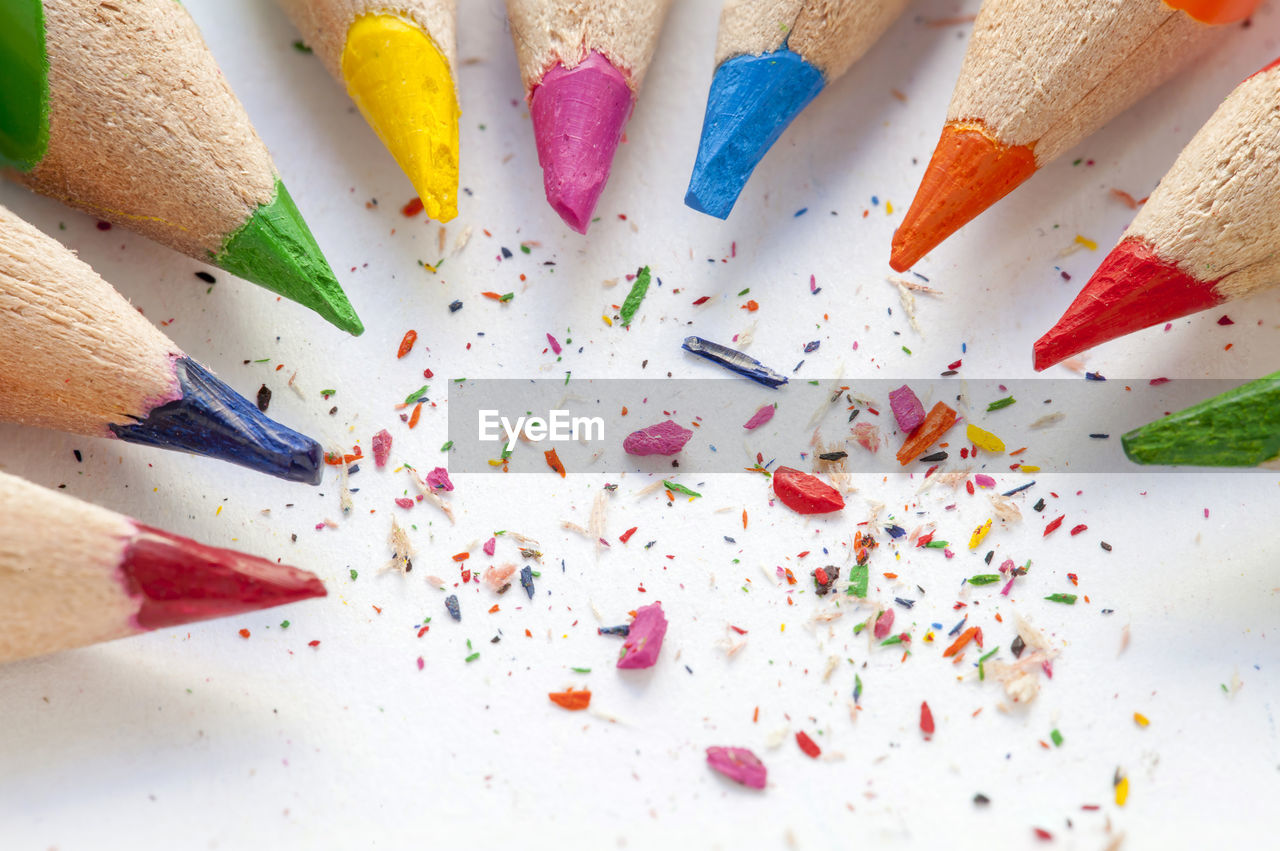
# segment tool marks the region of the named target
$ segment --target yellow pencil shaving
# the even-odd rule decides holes
[[[1117,806],[1123,807],[1126,803],[1129,790],[1129,782],[1127,777],[1121,777],[1115,784],[1115,801]]]
[[[993,521],[989,518],[981,525],[976,528],[972,534],[969,544],[969,550],[976,549],[982,542],[990,531]]]
[[[995,453],[1001,453],[1005,451],[1005,444],[999,437],[973,424],[967,424],[966,435],[969,441],[982,449]]]
[[[395,15],[371,14],[358,17],[348,31],[340,65],[349,94],[412,183],[430,218],[446,222],[456,217],[459,175],[459,108],[448,60],[425,31]]]

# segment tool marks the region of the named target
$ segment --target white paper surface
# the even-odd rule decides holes
[[[362,463],[351,516],[342,518],[333,470],[319,488],[291,485],[210,460],[0,425],[0,467],[185,535],[311,568],[328,582],[329,598],[7,666],[0,673],[0,844],[7,848],[654,847],[1027,847],[1040,826],[1063,848],[1223,846],[1270,836],[1278,749],[1270,630],[1278,627],[1274,474],[1054,476],[1018,499],[1024,522],[995,530],[975,554],[965,548],[970,531],[991,514],[987,499],[901,476],[860,478],[842,514],[808,520],[775,503],[758,475],[681,477],[702,499],[635,495],[654,480],[640,476],[455,476],[454,526],[434,507],[396,508],[409,479]],[[1145,196],[1223,95],[1277,53],[1275,9],[1262,9],[1248,30],[1048,168],[917,266],[944,295],[916,299],[922,337],[910,329],[888,275],[888,246],[935,143],[970,27],[929,23],[976,12],[977,2],[916,2],[868,56],[818,98],[763,161],[727,223],[682,206],[709,83],[718,5],[712,0],[676,3],[589,237],[570,232],[544,202],[529,120],[500,1],[459,3],[464,187],[438,275],[437,224],[400,215],[412,188],[319,61],[290,48],[296,34],[273,3],[190,0],[189,6],[369,331],[353,340],[304,310],[217,270],[213,290],[194,278],[198,263],[6,183],[0,201],[75,249],[187,351],[249,397],[266,382],[275,419],[348,451],[385,426],[394,434],[393,464],[443,464],[448,381],[463,377],[720,377],[716,368],[679,350],[688,333],[722,341],[752,331],[751,355],[796,378],[932,377],[963,356],[962,378],[1030,377],[1030,345],[1061,313],[1133,215],[1109,191]],[[1087,364],[1114,379],[1259,376],[1277,369],[1277,291],[1106,345]],[[922,638],[932,622],[954,625],[958,600],[1006,661],[1016,612],[1040,627],[1060,651],[1036,701],[1006,713],[999,684],[974,677],[972,649],[958,667]],[[808,571],[849,561],[847,542],[877,501],[907,529],[932,521],[957,554],[884,545],[873,555],[870,601],[814,597]],[[459,582],[455,553],[470,550],[469,566],[522,561],[508,538],[488,560],[479,545],[500,528],[536,537],[544,554],[535,600]],[[658,599],[671,624],[656,668],[617,672],[618,640],[595,631]],[[736,787],[705,767],[708,745],[751,747],[770,770],[763,793]],[[852,630],[895,596],[919,600],[896,621],[914,637],[910,659]],[[1005,600],[995,587],[960,589],[987,549],[1034,567]],[[659,275],[630,330],[604,324],[642,263]],[[411,575],[384,574],[391,516],[407,527],[417,552]],[[412,432],[394,409],[431,368],[433,402]],[[610,480],[603,553],[561,521],[586,527],[602,483]],[[571,685],[593,691],[591,711],[568,714],[545,696]],[[443,577],[462,603],[462,622],[453,623],[428,575]],[[998,458],[987,468],[1004,490],[1027,480]],[[1069,410],[1063,428],[1091,431],[1098,412]],[[1128,805],[1116,807],[1112,783],[1118,769],[1131,779]],[[414,353],[398,362],[395,348],[408,328],[420,334]],[[938,731],[922,741],[919,703],[929,701]],[[824,750],[815,762],[794,743],[802,729]],[[635,400],[636,428],[666,418]],[[1058,590],[1082,595],[1073,608],[1042,600]],[[856,721],[848,708],[856,674],[864,685]],[[1100,246],[1062,256],[1079,233]],[[561,360],[546,351],[548,331],[566,345]],[[801,581],[789,592],[776,567],[791,567]],[[1062,513],[1064,528],[1044,539],[1044,524]],[[506,305],[481,297],[484,290],[516,294]],[[747,640],[731,660],[716,644]],[[814,623],[839,602],[840,619]]]

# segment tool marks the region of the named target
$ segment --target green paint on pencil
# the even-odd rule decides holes
[[[1276,372],[1131,431],[1122,437],[1122,445],[1129,459],[1140,464],[1183,465],[1221,467],[1252,467],[1276,460],[1280,455],[1280,372]]]
[[[232,273],[310,308],[338,327],[354,335],[363,334],[364,327],[351,305],[284,185],[277,178],[273,199],[259,207],[239,229],[227,239],[221,252],[211,257],[211,262]]]
[[[0,165],[25,172],[31,170],[44,158],[49,141],[49,108],[48,59],[46,53],[42,2],[38,0],[5,0],[0,6],[0,93]]]

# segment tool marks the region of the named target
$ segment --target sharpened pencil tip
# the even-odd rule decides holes
[[[314,440],[276,423],[198,363],[185,356],[173,360],[181,397],[152,409],[145,419],[129,425],[111,425],[111,430],[119,438],[128,442],[184,451],[223,460],[287,480],[319,485],[323,474],[323,455],[320,445]]]
[[[1126,456],[1136,464],[1216,467],[1239,467],[1274,466],[1280,453],[1280,373],[1274,373],[1205,400],[1185,409],[1146,424],[1123,435],[1122,444]]]
[[[1042,370],[1087,349],[1139,330],[1209,308],[1221,302],[1212,282],[1203,282],[1184,272],[1171,262],[1161,259],[1146,240],[1136,236],[1123,239],[1108,255],[1057,323],[1034,344],[1035,370]]]
[[[333,273],[284,185],[277,178],[274,198],[256,210],[239,230],[229,238],[222,251],[211,259],[215,265],[310,308],[341,329],[358,336],[364,328]]]
[[[784,48],[770,53],[732,57],[716,69],[709,93],[699,147],[685,202],[691,208],[721,219],[727,218],[754,169],[792,121],[821,91],[826,82],[817,68],[789,49]]]
[[[312,573],[232,550],[208,546],[184,537],[136,523],[138,535],[130,541],[120,565],[120,570],[132,595],[139,597],[140,605],[135,617],[139,628],[153,630],[225,616],[255,611],[327,595],[323,582]]]
[[[356,18],[348,30],[340,67],[350,96],[412,183],[430,218],[445,223],[456,217],[459,174],[459,109],[449,61],[428,34],[417,26],[395,15],[369,14]]]
[[[549,203],[569,226],[579,233],[586,233],[597,203],[607,183],[615,153],[633,106],[634,98],[626,79],[610,62],[598,53],[594,52],[570,71],[559,64],[547,72],[532,93],[530,107],[540,164],[543,169],[545,193]]]
[[[898,272],[906,271],[945,239],[1029,178],[1036,170],[1035,155],[1030,147],[1021,145],[1010,146],[999,142],[980,124],[972,122],[946,124],[910,208],[893,238],[890,266]]]

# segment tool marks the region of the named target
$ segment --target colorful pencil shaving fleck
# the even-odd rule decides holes
[[[637,271],[634,283],[619,312],[621,323],[624,327],[629,327],[634,316],[645,296],[651,280],[651,275],[649,266],[644,266]]]
[[[763,763],[749,750],[744,748],[711,746],[707,748],[707,762],[713,769],[732,780],[750,788],[759,789],[765,788],[767,777],[767,770]]]
[[[683,341],[682,348],[692,353],[712,361],[730,370],[767,386],[775,388],[789,382],[788,378],[742,352],[723,345],[695,336],[689,336]]]

